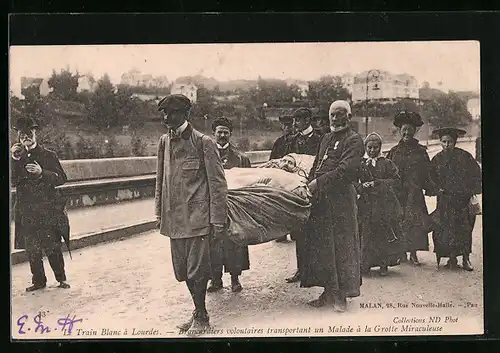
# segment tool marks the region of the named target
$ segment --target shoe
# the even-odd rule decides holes
[[[275,240],[275,241],[279,243],[283,243],[288,241],[287,236],[286,236],[279,238]]]
[[[380,276],[387,276],[388,274],[388,266],[380,266],[380,271],[379,269]]]
[[[300,271],[297,270],[295,274],[291,277],[287,278],[286,281],[288,283],[295,283],[300,281]]]
[[[37,290],[42,289],[46,287],[46,284],[40,284],[36,285],[33,285],[27,288],[26,287],[26,292],[32,292]]]
[[[207,292],[211,293],[219,291],[223,288],[223,284],[222,280],[212,280],[211,279],[210,284],[207,289]]]
[[[412,253],[414,254],[410,254],[410,262],[413,263],[411,264],[415,266],[419,266],[422,264],[419,261],[417,256],[416,253]]]
[[[209,318],[208,314],[206,312],[204,313],[195,312],[192,323],[190,327],[187,331],[188,335],[195,336],[202,334],[207,330],[210,329]]]
[[[402,253],[400,257],[400,263],[404,263],[408,262],[407,254],[406,253]]]
[[[231,280],[231,291],[234,292],[241,292],[243,288],[238,278]]]
[[[334,300],[333,300],[332,296],[324,291],[319,297],[320,298],[311,301],[307,303],[309,306],[316,307],[316,308],[334,304]]]
[[[196,315],[196,310],[194,310],[192,314],[192,315],[188,321],[182,324],[175,326],[182,332],[188,331],[192,324],[194,319],[195,313]]]
[[[59,283],[58,288],[61,288],[66,289],[70,288],[70,285],[65,282],[60,282],[60,285]]]
[[[335,311],[342,313],[346,311],[347,309],[347,300],[345,296],[346,295],[338,294],[334,296],[333,306]]]
[[[470,262],[467,258],[467,260],[464,259],[462,262],[462,268],[467,271],[473,271],[473,267],[472,267]]]

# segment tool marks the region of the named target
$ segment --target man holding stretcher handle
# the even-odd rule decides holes
[[[225,235],[228,216],[227,211],[227,185],[222,162],[214,140],[194,129],[187,120],[191,106],[190,100],[183,95],[170,95],[158,102],[158,110],[164,114],[163,123],[170,131],[160,138],[158,147],[157,172],[155,196],[155,211],[161,235],[170,236],[173,267],[176,279],[180,282],[186,282],[195,307],[192,317],[185,323],[177,327],[182,331],[202,331],[209,328],[209,318],[205,304],[207,284],[211,275],[210,244],[214,239],[220,239]]]

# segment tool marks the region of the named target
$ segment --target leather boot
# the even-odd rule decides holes
[[[298,269],[293,276],[286,279],[286,282],[289,283],[295,283],[299,281],[300,281],[300,272]]]
[[[231,278],[231,288],[232,292],[239,292],[243,289],[241,284],[237,275],[232,275]]]
[[[207,292],[211,293],[219,291],[223,288],[223,284],[222,279],[217,279],[219,280],[212,280],[211,279],[210,284],[207,289]]]
[[[416,266],[420,266],[421,265],[418,259],[416,251],[415,252],[411,252],[410,255],[410,260],[412,264],[412,265]]]
[[[26,287],[26,292],[31,292],[42,289],[46,287],[46,284],[35,284],[31,286],[27,288]]]
[[[343,293],[339,292],[337,292],[336,294],[335,292],[333,306],[335,311],[340,312],[345,312],[347,309],[347,301],[346,297]]]
[[[193,320],[191,325],[187,332],[188,334],[196,336],[196,335],[203,334],[203,331],[210,329],[209,318],[208,314],[205,310],[204,312],[195,311],[194,315],[193,316]]]
[[[470,258],[469,260],[469,255],[463,255],[462,264],[463,269],[467,271],[473,271],[473,267],[471,265]]]
[[[61,288],[66,289],[70,288],[70,285],[67,283],[63,281],[64,282],[60,282],[58,286],[58,288]]]
[[[387,265],[383,265],[381,266],[380,267],[380,271],[379,269],[380,276],[387,276],[388,274],[388,267]]]
[[[313,307],[322,307],[328,305],[333,305],[334,301],[333,295],[331,291],[327,291],[326,288],[323,293],[319,296],[319,298],[309,302],[307,304]]]
[[[196,311],[197,310],[194,310],[189,320],[186,322],[182,324],[178,325],[177,326],[178,329],[183,332],[189,330],[193,322]]]

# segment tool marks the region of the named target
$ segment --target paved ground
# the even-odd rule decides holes
[[[208,294],[208,306],[214,331],[206,336],[217,336],[234,337],[242,336],[345,335],[378,335],[383,326],[389,335],[414,335],[416,332],[402,332],[405,326],[402,321],[426,320],[426,324],[413,324],[412,327],[442,329],[449,333],[481,332],[483,323],[482,276],[482,218],[478,217],[474,233],[472,262],[475,272],[437,270],[432,251],[419,253],[423,265],[419,269],[406,264],[391,269],[388,277],[380,278],[375,271],[363,281],[362,296],[349,302],[349,311],[339,315],[329,308],[313,309],[304,304],[321,293],[319,289],[300,289],[297,284],[287,284],[284,280],[295,269],[295,251],[293,242],[281,244],[273,242],[250,247],[251,270],[244,272],[241,280],[245,290],[235,295],[226,287],[221,293]],[[170,337],[178,336],[174,327],[190,315],[192,308],[191,299],[184,284],[176,282],[173,274],[168,239],[153,231],[121,241],[104,244],[74,251],[73,260],[67,259],[67,272],[72,289],[64,290],[55,288],[55,282],[49,282],[49,287],[41,291],[28,294],[23,291],[30,283],[29,264],[14,265],[12,273],[12,321],[14,337],[62,337],[61,326],[57,326],[57,319],[68,316],[84,320],[73,325],[71,338]],[[39,311],[43,314],[43,324],[51,328],[52,332],[34,333],[37,326],[32,319]],[[454,307],[411,309],[412,304],[445,303]],[[22,318],[24,334],[19,333],[20,326],[15,322],[26,313],[28,318]],[[438,316],[441,323],[428,325],[431,316]],[[434,199],[428,199],[430,212],[435,208]],[[399,304],[409,304],[408,308],[390,308]],[[288,333],[271,331],[278,328],[289,329]],[[48,279],[54,281],[46,262]],[[429,331],[425,334],[438,334],[444,331]],[[380,304],[382,308],[366,308]],[[370,326],[373,331],[367,332],[365,326]],[[229,278],[225,277],[225,285],[229,285]]]

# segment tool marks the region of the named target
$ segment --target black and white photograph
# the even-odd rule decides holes
[[[484,334],[480,41],[427,41],[371,42],[352,42],[57,45],[9,46],[9,115],[11,286],[11,338],[17,340],[159,338],[170,339],[197,338],[338,337],[475,335]]]

